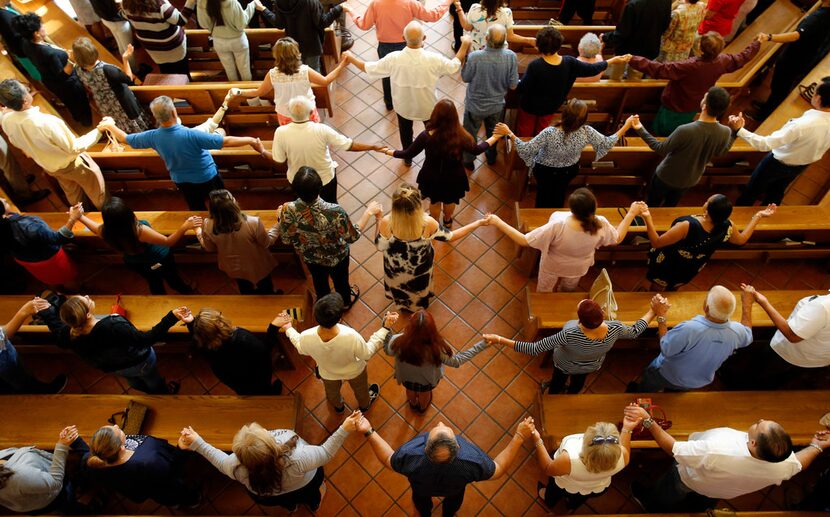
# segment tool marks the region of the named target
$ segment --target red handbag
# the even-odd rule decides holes
[[[121,294],[117,294],[115,303],[111,307],[110,314],[117,314],[123,317],[127,318],[127,311],[125,307],[121,303]]]

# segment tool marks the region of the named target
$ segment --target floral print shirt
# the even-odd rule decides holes
[[[278,224],[281,238],[284,243],[293,245],[306,262],[328,267],[335,266],[348,256],[348,244],[357,241],[361,234],[359,227],[351,222],[345,210],[338,205],[326,202],[319,198],[309,205],[300,199],[285,204]]]
[[[661,61],[667,62],[683,60],[689,57],[698,33],[698,28],[706,13],[706,5],[703,1],[695,4],[682,3],[671,12],[671,20],[668,28],[663,34],[661,46]]]
[[[526,143],[517,137],[515,140],[518,156],[530,167],[537,163],[545,166],[560,168],[571,166],[578,162],[584,149],[589,144],[593,145],[597,161],[607,154],[617,141],[616,134],[609,136],[603,135],[590,126],[585,125],[567,135],[558,127],[547,127],[530,141]]]

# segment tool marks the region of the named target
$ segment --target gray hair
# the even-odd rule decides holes
[[[414,46],[419,46],[423,43],[424,31],[422,24],[417,21],[413,20],[405,26],[403,33],[407,45]]]
[[[425,445],[425,454],[431,463],[450,463],[457,457],[458,443],[455,436],[450,436],[446,434],[442,434],[433,439],[428,439]],[[438,454],[442,450],[446,450],[449,455],[445,458],[438,459]]]
[[[736,307],[736,298],[728,289],[720,285],[716,285],[709,290],[706,300],[706,306],[708,309],[708,316],[714,319],[722,321],[727,321],[732,315]]]
[[[494,24],[487,28],[486,39],[487,47],[498,49],[503,47],[506,39],[506,34],[507,34],[505,26],[501,24]]]
[[[12,79],[7,79],[0,82],[0,104],[15,111],[21,111],[23,107],[24,102],[27,91],[26,87],[16,80]]]
[[[169,96],[159,96],[150,103],[150,109],[153,115],[159,124],[163,124],[168,122],[174,118],[175,108],[173,101]]]
[[[315,105],[307,96],[299,95],[301,96],[296,96],[290,99],[288,105],[288,109],[292,120],[296,122],[301,122],[308,121],[311,113],[315,109]]]
[[[601,52],[602,45],[598,36],[594,33],[588,32],[580,40],[578,46],[578,52],[581,57],[592,58]]]

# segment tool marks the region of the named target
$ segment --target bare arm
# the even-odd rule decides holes
[[[172,235],[165,236],[147,226],[139,225],[138,236],[139,241],[146,243],[170,247],[175,245],[187,231],[201,224],[201,217],[196,216],[192,216],[185,221]]]
[[[789,43],[797,41],[800,37],[800,33],[796,31],[791,32],[775,34],[769,34],[767,41],[778,43]]]
[[[310,68],[308,76],[313,86],[327,86],[334,81],[349,62],[347,56],[343,56],[343,57],[336,67],[329,73],[325,76]]]
[[[676,440],[652,420],[649,430],[659,447],[669,455],[673,455],[673,447]],[[636,423],[635,427],[645,420],[652,419],[645,409],[635,404],[631,404],[625,408],[625,418]]]
[[[458,18],[460,24],[464,30],[471,31],[473,27],[471,23],[468,20],[462,6],[460,2],[456,0],[454,4]]]
[[[482,225],[484,220],[480,219],[462,227],[456,230],[452,231],[452,241],[462,238],[474,230]]]
[[[248,98],[252,98],[261,97],[273,91],[273,84],[270,79],[270,77],[266,75],[260,85],[257,89],[248,89],[240,90],[238,95],[242,97]]]
[[[737,233],[733,231],[730,237],[729,242],[736,245],[744,245],[749,239],[754,232],[755,228],[762,218],[770,216],[774,214],[777,208],[775,204],[770,204],[767,208],[754,214],[750,221],[747,225],[741,232]]]
[[[535,441],[535,454],[539,465],[544,474],[550,476],[561,476],[570,474],[571,466],[569,455],[566,451],[562,451],[554,460],[550,455],[545,445],[538,432],[534,430],[533,437]]]
[[[522,442],[532,435],[533,425],[533,421],[532,417],[528,417],[519,424],[516,432],[509,443],[502,452],[499,453],[493,461],[496,465],[494,473],[490,480],[497,479],[507,473],[508,470],[514,461],[519,451],[521,450]]]
[[[508,42],[522,45],[530,47],[535,47],[536,43],[535,38],[530,37],[526,37],[515,34],[513,27],[507,28],[507,34],[506,38]]]
[[[790,343],[797,343],[804,340],[794,332],[787,321],[774,307],[764,295],[759,292],[753,290],[754,299],[759,305],[768,315],[777,329],[781,332]]]
[[[86,215],[82,215],[79,220],[86,227],[94,234],[100,236],[101,234],[101,224],[94,221],[87,216]]]
[[[360,70],[365,72],[365,61],[350,53],[347,58],[349,64],[352,64]]]
[[[369,433],[368,440],[374,453],[380,462],[386,467],[392,469],[391,458],[395,451],[391,447],[374,429],[366,418],[362,417],[357,424],[357,431],[364,434]]]
[[[631,206],[622,220],[617,227],[618,236],[616,244],[620,244],[625,238],[631,224],[636,216],[641,212],[640,203],[636,202],[631,204]]]
[[[247,137],[225,136],[223,139],[223,147],[239,147],[247,145],[256,148],[258,143],[256,138],[251,137]]]
[[[36,312],[34,301],[30,300],[24,304],[6,324],[2,326],[3,331],[8,339],[12,338],[23,324],[33,316]]]
[[[652,247],[657,248],[661,248],[666,247],[680,241],[687,235],[689,227],[689,223],[684,221],[674,225],[669,230],[658,236],[650,215],[647,212],[642,214],[646,223],[648,236]]]
[[[830,431],[823,430],[817,432],[811,441],[810,445],[797,452],[796,456],[798,460],[802,465],[802,469],[806,469],[809,465],[821,455],[823,451],[830,447]]]
[[[497,216],[491,214],[491,224],[493,224],[518,245],[526,247],[529,246],[526,236],[518,230],[505,222]]]

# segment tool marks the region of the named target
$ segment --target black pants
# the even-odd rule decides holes
[[[770,85],[770,95],[762,106],[759,115],[765,118],[769,115],[787,98],[789,94],[804,77],[813,69],[813,65],[823,58],[818,51],[814,54],[801,56],[796,53],[787,51],[785,46],[785,49],[776,61]]]
[[[593,16],[595,9],[595,0],[563,0],[563,2],[558,20],[566,25],[569,24],[575,13],[580,17],[582,21],[581,25],[593,25]]]
[[[402,149],[405,150],[410,147],[413,142],[413,131],[414,121],[404,118],[397,114],[397,118],[399,126],[399,131]]]
[[[758,343],[741,350],[729,358],[719,369],[719,376],[721,380],[729,389],[740,390],[772,390],[791,380],[801,372],[800,368],[786,361],[779,355],[767,343]]]
[[[456,51],[460,46],[460,39],[463,34],[463,28],[460,23],[458,15],[454,3],[449,6],[449,12],[453,20],[453,37],[454,45],[453,47]],[[465,13],[468,12],[475,0],[461,0],[461,6]]]
[[[57,96],[66,107],[75,121],[85,126],[92,126],[92,116],[90,104],[86,90],[74,71],[68,80],[57,83],[44,83],[55,96]]]
[[[379,59],[381,59],[391,52],[403,50],[406,46],[406,42],[394,43],[389,43],[379,42],[378,44],[377,51]],[[391,81],[390,78],[382,78],[382,84],[383,96],[386,107],[392,107]]]
[[[335,174],[331,181],[322,186],[320,193],[321,199],[330,203],[337,204],[337,196],[338,186],[336,174]]]
[[[570,183],[577,175],[579,171],[578,163],[571,166],[561,168],[555,167],[551,167],[539,164],[534,165],[533,170],[533,174],[536,180],[537,189],[535,208],[562,208],[565,201],[567,189]]]
[[[463,503],[464,495],[464,491],[448,496],[444,496],[441,507],[443,517],[454,517]],[[416,509],[422,517],[430,517],[433,506],[431,495],[418,493],[413,489],[412,498]]]
[[[567,394],[578,394],[584,386],[586,380],[587,374],[569,374],[554,366],[554,369],[548,392],[550,394],[559,394],[564,390],[566,382],[570,377],[570,384],[567,390]]]
[[[682,512],[702,512],[713,507],[718,501],[696,493],[685,485],[680,478],[676,462],[669,469],[646,494],[636,494],[649,513]]]
[[[171,63],[159,64],[159,68],[161,73],[166,74],[181,74],[186,75],[190,77],[189,61],[186,56],[183,60]]]
[[[255,285],[249,281],[241,279],[236,279],[240,294],[247,295],[269,295],[274,294],[273,284],[271,275],[270,274],[259,281]]]
[[[736,201],[736,206],[752,206],[758,198],[762,198],[762,205],[773,203],[780,204],[787,188],[793,180],[797,178],[807,166],[792,166],[783,163],[774,158],[773,154],[769,153],[762,160],[753,172],[746,188]]]
[[[347,254],[339,263],[331,267],[306,262],[306,264],[312,277],[315,292],[318,300],[332,291],[329,285],[329,278],[332,281],[335,291],[343,297],[344,304],[348,307],[351,303],[351,288],[349,284],[349,255]]]
[[[544,501],[547,506],[551,508],[555,506],[563,496],[566,500],[566,506],[568,510],[576,510],[590,498],[599,496],[605,493],[605,491],[588,495],[570,493],[558,486],[553,477],[549,477],[545,492],[545,496]]]
[[[207,209],[206,202],[211,191],[224,188],[224,183],[220,175],[217,174],[209,180],[203,183],[176,183],[177,188],[179,189],[185,198],[189,210],[198,211],[203,211]]]
[[[680,200],[688,189],[679,189],[671,187],[665,183],[654,173],[648,188],[646,203],[651,207],[658,207],[662,206],[669,207],[673,207],[677,206]]]
[[[171,251],[164,259],[159,262],[160,266],[154,268],[155,264],[145,263],[126,263],[128,269],[136,272],[147,280],[151,293],[155,295],[161,295],[166,294],[164,283],[165,280],[170,287],[180,294],[193,294],[194,290],[181,278],[177,269],[173,253]]]
[[[292,509],[301,504],[307,505],[312,511],[316,511],[320,507],[321,498],[320,487],[325,479],[323,467],[318,467],[312,480],[305,486],[296,490],[276,496],[269,496],[265,497],[251,494],[252,499],[257,503],[266,506],[279,506],[288,509]]]

